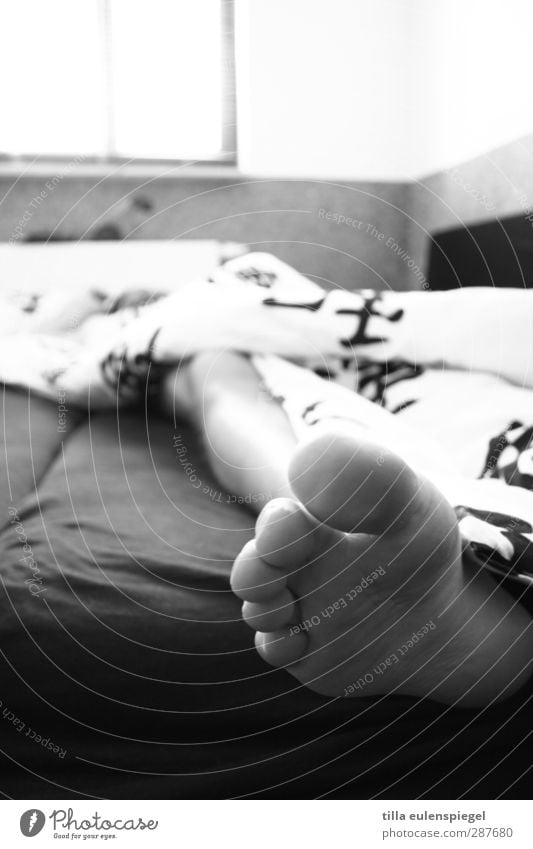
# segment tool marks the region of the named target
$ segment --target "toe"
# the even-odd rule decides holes
[[[279,498],[268,503],[259,516],[256,526],[256,546],[258,555],[271,565],[289,571],[299,568],[311,557],[316,549],[316,542],[317,524],[311,516],[307,515],[296,501],[288,498]]]
[[[423,508],[427,498],[429,484],[418,477],[402,459],[378,445],[362,441],[346,434],[332,433],[322,435],[297,449],[291,465],[290,472],[291,487],[306,509],[320,521],[342,531],[381,534],[397,530],[404,526]]]
[[[304,656],[308,648],[308,637],[304,632],[292,633],[289,629],[285,629],[271,633],[264,633],[260,632],[256,633],[255,640],[256,649],[263,660],[273,666],[280,667],[287,666],[297,662]]]
[[[245,601],[242,608],[242,616],[247,625],[255,630],[269,632],[275,631],[297,621],[298,614],[294,597],[289,590],[285,589],[279,594],[264,602],[253,602]]]
[[[263,602],[281,593],[286,588],[286,574],[270,565],[258,555],[255,540],[252,540],[245,545],[236,559],[232,569],[230,582],[233,592],[244,601],[255,602]]]

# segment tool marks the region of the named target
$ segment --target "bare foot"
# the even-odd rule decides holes
[[[291,465],[290,479],[295,498],[281,498],[269,503],[258,517],[256,539],[246,545],[234,564],[231,588],[244,601],[243,617],[256,632],[256,648],[263,659],[273,666],[283,667],[301,683],[320,694],[332,697],[397,693],[474,707],[507,698],[527,680],[533,653],[530,615],[485,572],[479,573],[463,559],[455,512],[432,483],[416,475],[401,459],[377,446],[343,435],[325,434],[297,449]]]

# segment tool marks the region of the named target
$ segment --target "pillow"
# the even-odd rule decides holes
[[[219,263],[246,251],[245,246],[234,243],[200,239],[196,240],[171,240],[91,241],[56,243],[0,244],[0,285],[5,289],[42,292],[51,288],[102,287],[118,290],[126,288],[174,288],[193,279],[207,275]]]

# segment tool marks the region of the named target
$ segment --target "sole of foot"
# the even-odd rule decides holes
[[[272,666],[283,668],[303,685],[326,697],[378,696],[393,693],[475,708],[504,699],[518,690],[529,677],[533,651],[531,620],[526,610],[485,571],[469,566],[463,554],[454,510],[432,483],[416,475],[400,458],[376,445],[334,433],[323,434],[297,449],[289,471],[294,498],[275,499],[266,506],[258,518],[255,539],[246,545],[233,565],[231,589],[243,600],[243,618],[256,633],[255,642],[260,656]]]

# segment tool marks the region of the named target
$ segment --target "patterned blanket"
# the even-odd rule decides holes
[[[435,293],[326,290],[268,254],[254,253],[227,262],[206,279],[193,281],[178,292],[130,291],[118,296],[103,291],[4,298],[0,315],[0,378],[7,384],[21,386],[55,400],[62,411],[72,407],[113,407],[141,402],[157,391],[162,373],[205,349],[235,349],[251,355],[267,391],[282,404],[297,435],[305,438],[320,423],[351,429],[402,455],[418,472],[432,479],[455,508],[466,550],[478,565],[528,585],[533,583],[532,544],[533,536],[533,292],[522,290],[469,289]]]

